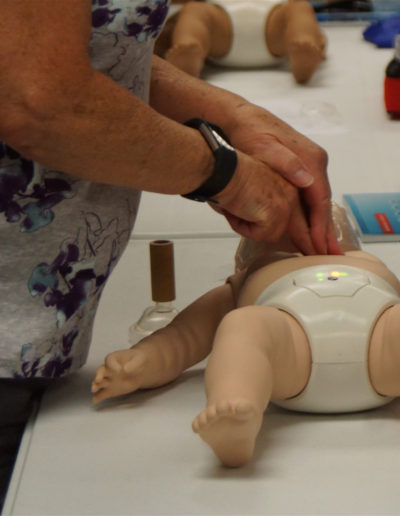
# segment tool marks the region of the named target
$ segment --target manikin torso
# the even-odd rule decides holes
[[[294,249],[283,239],[274,246],[243,240],[236,254],[236,272],[227,282],[206,293],[178,314],[173,322],[140,342],[131,349],[115,352],[98,371],[93,387],[96,401],[135,390],[163,385],[178,377],[180,373],[208,356],[205,373],[206,405],[192,423],[192,427],[212,449],[223,465],[234,467],[241,466],[250,460],[270,401],[294,410],[326,413],[357,411],[377,407],[400,395],[400,356],[398,342],[400,323],[400,283],[380,260],[357,249],[357,245],[343,220],[338,226],[342,248],[353,250],[341,256],[303,256],[285,251]]]
[[[312,365],[310,377],[306,387],[299,395],[291,399],[277,402],[287,409],[311,412],[346,412],[369,409],[389,402],[391,398],[378,395],[369,381],[368,364],[368,351],[373,328],[386,309],[400,302],[400,283],[384,264],[369,254],[359,251],[352,251],[343,256],[312,256],[306,257],[287,254],[288,258],[282,259],[282,254],[274,256],[279,260],[263,266],[256,262],[245,279],[244,274],[234,288],[238,293],[238,307],[258,304],[276,307],[286,312],[299,323],[310,346]],[[317,312],[320,316],[314,317]]]
[[[186,369],[208,357],[205,373],[206,405],[193,421],[192,428],[211,447],[223,465],[234,467],[243,465],[250,460],[270,401],[294,410],[327,413],[357,411],[377,407],[400,395],[400,352],[398,344],[400,329],[400,282],[379,259],[359,250],[359,243],[342,208],[332,205],[332,212],[336,236],[345,254],[334,256],[300,256],[287,235],[275,244],[242,239],[235,255],[236,272],[225,283],[207,292],[179,313],[171,324],[138,343],[132,349],[115,352],[98,370],[93,386],[94,400],[98,401],[139,389],[161,386],[175,379]]]
[[[218,0],[211,2],[217,5],[225,11],[229,17],[234,35],[231,48],[227,54],[220,58],[208,58],[209,61],[222,65],[230,67],[243,67],[247,68],[252,67],[269,66],[278,63],[281,59],[271,54],[267,46],[265,36],[267,19],[272,10],[280,3],[280,0]]]

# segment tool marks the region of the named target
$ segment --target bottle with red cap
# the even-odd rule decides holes
[[[386,111],[390,114],[392,118],[400,118],[400,34],[397,34],[395,38],[395,51],[393,59],[389,63],[386,68],[384,86],[384,96]]]

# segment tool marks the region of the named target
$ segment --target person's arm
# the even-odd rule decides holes
[[[150,103],[157,111],[169,117],[182,122],[193,117],[203,118],[221,126],[235,148],[259,160],[266,165],[269,170],[274,170],[298,187],[303,188],[301,192],[308,210],[309,224],[313,244],[316,252],[321,253],[342,254],[337,244],[333,229],[331,215],[331,193],[327,175],[327,154],[322,148],[264,109],[248,102],[244,98],[196,79],[175,69],[161,59],[154,57]],[[244,184],[248,184],[255,204],[267,201],[262,178],[251,178],[251,170],[244,168],[217,198],[222,206],[232,197],[239,194]],[[293,216],[289,228],[297,246],[308,255],[304,242],[299,241],[298,235],[307,233],[307,229],[297,216]],[[261,192],[261,199],[257,199],[257,192]]]
[[[57,169],[89,180],[163,193],[176,194],[191,191],[199,181],[204,181],[211,172],[214,160],[201,135],[159,114],[127,90],[91,67],[88,51],[91,26],[91,0],[70,0],[66,9],[63,2],[51,0],[5,0],[1,2],[2,14],[0,21],[0,66],[3,71],[0,78],[0,138],[23,155],[47,167]]]
[[[91,67],[88,51],[91,26],[91,0],[70,0],[67,10],[62,2],[21,0],[3,0],[0,24],[0,66],[3,72],[0,76],[0,139],[25,156],[47,167],[57,169],[88,180],[168,194],[188,193],[204,182],[212,173],[214,161],[211,151],[198,131],[186,127],[170,118],[168,113],[152,109],[134,95]],[[309,255],[313,250],[306,222],[295,190],[259,158],[238,151],[238,165],[232,181],[216,198],[219,208],[235,230],[245,236],[260,240],[275,241],[290,223],[293,234],[300,235],[299,247]],[[205,104],[218,102],[223,90],[212,89],[213,95],[207,99],[202,93],[210,92],[200,80],[190,84],[185,83],[186,74],[173,75],[175,70],[171,65],[164,77],[164,103],[173,92],[171,80],[175,79],[192,89],[180,98],[181,88],[178,84],[173,101],[175,106],[191,97],[192,111],[185,109],[187,116],[202,116]],[[161,78],[155,67],[155,83]],[[202,100],[195,111],[195,102]],[[179,123],[184,120],[174,116]]]

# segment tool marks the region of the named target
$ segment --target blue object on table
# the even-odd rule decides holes
[[[374,22],[365,29],[363,33],[364,39],[382,48],[390,48],[394,46],[394,41],[395,37],[400,31],[400,15],[394,15],[385,19]]]

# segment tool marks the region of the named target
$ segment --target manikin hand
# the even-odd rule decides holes
[[[146,367],[146,356],[140,349],[128,349],[114,352],[108,355],[105,360],[105,364],[98,368],[92,384],[93,401],[96,403],[112,397],[130,393],[144,386],[144,375]]]
[[[243,102],[236,107],[236,124],[223,128],[234,147],[260,160],[295,186],[301,188],[300,193],[301,197],[304,202],[309,228],[305,227],[304,220],[298,218],[299,213],[297,207],[293,212],[288,225],[288,232],[299,249],[305,254],[342,254],[334,233],[331,215],[331,192],[327,176],[327,164],[328,160],[326,152],[316,144],[264,109],[247,102]],[[311,253],[307,239],[311,241],[315,251]]]

